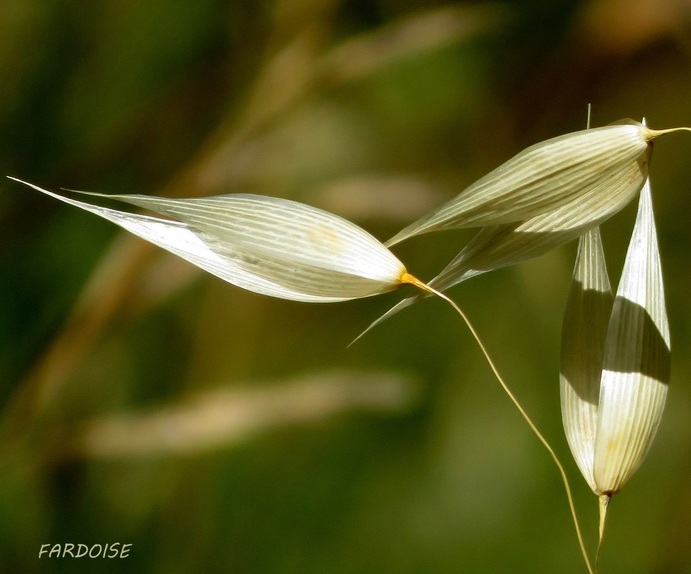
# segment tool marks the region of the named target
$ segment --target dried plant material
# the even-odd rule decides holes
[[[584,195],[555,209],[518,223],[486,227],[479,232],[452,262],[428,283],[438,289],[445,290],[471,277],[485,272],[519,263],[544,254],[579,237],[586,231],[596,227],[627,205],[639,193],[638,180],[640,172],[638,164],[632,162],[628,168],[618,172],[616,177],[604,177]]]
[[[359,227],[340,217],[307,205],[284,199],[263,196],[236,194],[205,198],[171,199],[134,195],[88,195],[129,203],[171,218],[167,219],[131,213],[94,205],[50,192],[34,185],[16,180],[59,200],[95,214],[237,286],[264,295],[305,302],[335,302],[374,295],[392,290],[401,284],[415,282],[398,259],[374,237]]]
[[[616,189],[617,202],[627,197],[631,200],[642,187],[647,177],[652,140],[660,135],[677,130],[653,130],[631,120],[624,123],[570,133],[531,146],[479,180],[448,202],[404,229],[385,243],[390,246],[421,233],[467,227],[495,226],[527,220],[581,199],[589,203],[596,202],[602,207],[608,204],[607,194]]]
[[[539,256],[578,237],[601,224],[628,204],[639,193],[647,178],[652,139],[676,131],[691,131],[691,127],[665,130],[650,130],[646,125],[627,120],[631,123],[584,130],[542,142],[525,150],[468,188],[458,196],[406,228],[385,244],[392,245],[415,235],[438,230],[475,226],[479,221],[496,223],[520,214],[533,213],[528,219],[483,227],[469,243],[428,285],[438,291],[443,291],[473,276]],[[401,301],[372,323],[358,338],[426,295],[416,294]],[[580,173],[581,179],[573,177]]]
[[[436,276],[428,282],[429,286],[442,292],[472,277],[500,268],[513,265],[544,254],[579,237],[589,230],[594,228],[620,210],[639,192],[629,185],[630,180],[625,174],[613,181],[605,179],[586,196],[570,202],[556,209],[522,222],[482,228],[453,260]],[[402,300],[368,327],[367,331],[419,300],[425,294],[416,294]],[[629,174],[634,178],[638,168],[633,168]]]
[[[594,228],[580,238],[572,284],[567,303],[562,330],[560,388],[562,418],[567,440],[575,460],[586,481],[593,491],[597,490],[593,473],[593,461],[604,347],[614,299],[608,276],[599,228]]]
[[[658,428],[665,404],[670,374],[670,339],[649,181],[645,184],[640,197],[638,212],[619,286],[613,304],[598,233],[591,232],[582,238],[563,329],[561,382],[562,414],[567,439],[578,466],[593,491],[600,497],[601,519],[601,537],[609,498],[623,487],[645,458]]]
[[[670,336],[649,183],[642,192],[637,218],[615,300],[605,345],[595,448],[594,475],[598,493],[610,495],[619,491],[645,458],[659,425],[664,407],[670,376]]]

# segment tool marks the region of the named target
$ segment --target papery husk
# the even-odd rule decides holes
[[[624,207],[638,195],[647,179],[653,139],[665,134],[691,130],[685,127],[656,131],[632,120],[622,120],[613,125],[566,134],[531,146],[472,185],[450,201],[411,224],[384,244],[390,246],[419,234],[463,227],[484,226],[462,251],[436,276],[426,284],[440,292],[477,275],[537,257],[576,238],[605,221]],[[373,322],[359,335],[358,339],[378,325],[426,295],[417,294],[402,300]]]
[[[586,194],[551,211],[537,215],[526,221],[482,228],[456,257],[437,275],[428,282],[429,286],[442,292],[472,277],[497,269],[513,265],[544,254],[579,237],[589,230],[595,228],[625,207],[639,192],[647,177],[647,169],[643,169],[639,162],[631,162],[628,167],[602,177],[600,181],[592,185]],[[426,295],[416,294],[401,301],[371,324],[362,335]]]
[[[604,180],[631,186],[628,195],[632,196],[640,190],[648,173],[648,165],[651,148],[650,141],[656,134],[645,126],[628,119],[626,124],[614,125],[570,133],[538,143],[526,149],[473,184],[447,203],[405,228],[385,244],[390,246],[418,234],[455,228],[493,226],[527,220],[560,207],[590,194],[595,190],[605,191]],[[633,169],[639,173],[627,184]]]
[[[573,280],[563,323],[560,382],[562,417],[567,441],[576,462],[590,488],[598,495],[600,519],[598,553],[603,539],[607,513],[612,496],[620,491],[644,460],[659,426],[665,404],[670,374],[670,339],[649,179],[640,194],[638,211],[617,293],[613,301],[598,227],[581,236]]]
[[[30,187],[59,200],[95,214],[239,287],[264,295],[305,302],[335,302],[375,295],[389,291],[412,279],[401,262],[378,240],[356,225],[335,215],[298,202],[265,196],[234,194],[207,198],[171,199],[134,195],[85,194],[139,206],[171,218],[167,219],[132,213],[91,204],[48,191],[27,182]]]
[[[561,411],[566,438],[576,463],[591,489],[596,490],[593,472],[593,461],[604,347],[614,299],[607,273],[599,226],[583,234],[580,239],[572,283],[567,302],[562,329],[560,383]]]
[[[645,183],[640,198],[638,212],[616,297],[612,298],[599,232],[593,229],[581,238],[574,275],[563,324],[560,383],[563,421],[567,440],[579,468],[592,490],[604,500],[620,490],[643,461],[658,428],[665,402],[670,372],[670,340],[649,181]]]
[[[619,491],[642,463],[651,445],[658,428],[666,400],[670,375],[670,335],[665,302],[662,274],[649,181],[641,192],[637,218],[615,300],[605,345],[597,422],[597,434],[594,449],[593,471],[597,494],[611,495]]]
[[[439,290],[445,290],[471,277],[496,269],[516,264],[544,254],[581,236],[587,231],[596,227],[628,205],[638,194],[647,177],[647,170],[642,170],[638,163],[631,163],[628,168],[617,172],[616,176],[604,177],[584,195],[558,208],[518,223],[482,228],[458,256],[428,283]]]

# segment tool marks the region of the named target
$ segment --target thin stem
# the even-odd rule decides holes
[[[551,446],[527,413],[501,376],[490,355],[477,332],[467,316],[456,303],[442,292],[438,291],[411,275],[406,273],[403,278],[403,282],[411,284],[448,302],[460,316],[467,326],[471,334],[477,343],[483,355],[491,370],[505,392],[516,407],[532,431],[548,452],[558,469],[564,485],[578,540],[579,546],[589,574],[594,574],[585,546],[577,516],[568,478],[562,464]]]
[[[604,534],[607,512],[609,504],[611,500],[611,494],[601,494],[599,497],[599,535],[597,548],[595,562],[596,572],[599,572],[599,560]]]
[[[691,131],[691,127],[679,127],[675,128],[671,128],[660,130],[654,130],[648,128],[648,136],[646,139],[649,141],[663,135],[680,131]]]

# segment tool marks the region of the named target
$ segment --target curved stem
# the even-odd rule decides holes
[[[536,426],[501,376],[490,355],[474,327],[467,316],[455,302],[443,293],[429,286],[411,275],[406,273],[402,281],[411,284],[448,302],[460,316],[467,326],[471,334],[477,343],[492,372],[509,398],[513,403],[532,431],[548,452],[557,467],[562,479],[565,489],[578,540],[579,546],[589,574],[594,574],[584,543],[567,475],[558,457],[549,443]]]
[[[650,140],[654,139],[662,135],[673,133],[681,131],[687,131],[691,132],[691,127],[678,127],[676,128],[671,128],[660,130],[654,130],[648,128],[649,137],[647,138]]]

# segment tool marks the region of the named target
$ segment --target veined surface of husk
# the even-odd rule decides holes
[[[578,466],[593,491],[600,496],[609,497],[621,489],[644,460],[659,426],[666,399],[670,374],[670,338],[649,181],[641,193],[638,212],[616,296],[612,301],[599,234],[593,230],[582,238],[563,326],[561,380],[562,414],[567,439]]]
[[[650,142],[658,133],[631,119],[625,123],[569,133],[530,146],[467,188],[457,196],[404,229],[385,243],[390,246],[419,234],[455,228],[493,226],[527,220],[589,195],[597,195],[605,187],[622,186],[629,192],[625,195],[631,196],[640,190],[647,176],[651,147]]]
[[[442,292],[463,281],[479,274],[534,258],[577,238],[618,212],[636,197],[647,180],[653,140],[661,135],[691,128],[655,130],[632,120],[623,120],[613,125],[566,134],[531,146],[478,181],[450,201],[411,224],[384,244],[390,246],[419,234],[462,227],[484,226],[468,244],[441,272],[426,284]],[[426,295],[416,294],[401,301],[372,323],[360,336]]]
[[[298,202],[266,196],[235,194],[205,198],[170,199],[137,195],[89,195],[132,204],[171,218],[167,219],[132,213],[95,205],[48,191],[37,186],[16,180],[52,197],[95,214],[237,286],[260,294],[304,302],[334,302],[370,296],[393,290],[410,277],[403,264],[379,241],[360,227],[338,216]]]

